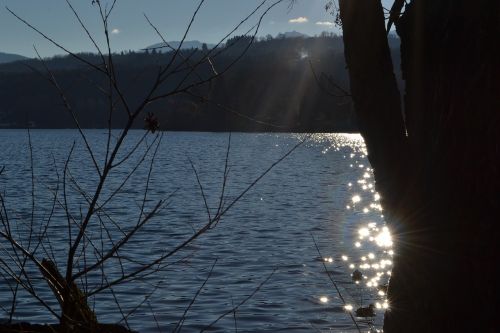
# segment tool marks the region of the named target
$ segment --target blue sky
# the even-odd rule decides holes
[[[73,51],[93,51],[91,43],[87,38],[64,0],[0,0],[0,51],[30,56],[34,56],[33,45],[35,45],[43,57],[63,53],[45,41],[16,19],[5,8],[6,6],[51,37]],[[114,51],[129,50],[137,50],[160,41],[144,18],[143,14],[147,15],[169,41],[180,39],[199,0],[118,0],[116,7],[110,19],[111,41]],[[326,13],[324,7],[326,0],[297,0],[292,8],[288,9],[288,1],[275,7],[264,18],[258,35],[263,36],[267,34],[275,35],[280,32],[296,30],[311,35],[319,34],[323,31],[330,31],[339,33],[338,29],[330,24],[335,18]],[[216,42],[228,32],[264,0],[206,0],[199,13],[187,38],[189,40],[195,39],[211,43]],[[92,0],[70,0],[92,33],[99,37],[98,41],[103,42],[97,8],[91,5]],[[256,23],[262,11],[239,30],[240,35]],[[390,0],[382,0],[385,7],[390,6]],[[104,5],[112,0],[100,0]],[[271,4],[276,0],[268,0],[267,4]]]

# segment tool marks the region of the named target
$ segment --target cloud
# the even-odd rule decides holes
[[[308,22],[308,18],[306,17],[297,17],[299,18],[294,18],[289,20],[289,23],[297,23],[301,24],[302,23],[306,23]]]
[[[335,24],[333,22],[325,21],[319,21],[314,24],[321,26],[326,26],[331,27]]]
[[[111,34],[119,34],[121,31],[119,29],[115,28],[111,30]]]

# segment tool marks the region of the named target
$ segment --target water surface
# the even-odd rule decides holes
[[[183,321],[182,332],[198,332],[212,323],[225,313],[231,312],[211,326],[208,331],[269,332],[357,332],[345,306],[356,308],[371,302],[377,306],[377,317],[368,325],[362,318],[356,318],[363,331],[368,331],[371,324],[380,328],[386,303],[375,287],[386,282],[390,273],[392,251],[390,235],[384,224],[362,137],[350,134],[315,134],[283,161],[277,165],[235,204],[215,227],[167,261],[168,265],[155,266],[157,272],[98,294],[89,299],[101,321],[126,323],[141,332],[172,331],[199,290]],[[139,221],[145,187],[149,188],[144,211],[149,212],[160,199],[168,198],[168,203],[120,253],[122,266],[133,269],[177,246],[207,222],[208,216],[201,191],[190,162],[195,166],[212,217],[216,213],[223,187],[226,206],[305,136],[297,134],[232,134],[226,185],[223,180],[229,135],[222,133],[166,133],[155,157],[150,182],[147,178],[150,168],[150,154],[100,214],[111,235],[107,235],[96,218],[88,235],[96,244],[87,244],[87,256],[80,256],[79,265],[94,262],[93,252],[110,248],[109,237],[115,241]],[[90,157],[77,132],[73,130],[31,130],[35,184],[35,209],[33,230],[41,231],[50,214],[55,192],[57,200],[48,231],[49,244],[38,248],[38,259],[53,254],[59,266],[64,270],[66,259],[60,255],[67,251],[68,237],[62,183],[67,182],[67,204],[72,215],[78,220],[95,188],[98,177]],[[0,135],[0,166],[5,166],[0,182],[14,234],[26,243],[31,219],[31,175],[28,135],[26,130],[1,130]],[[25,292],[19,294],[15,319],[34,322],[53,322],[54,318]],[[104,199],[121,186],[123,179],[141,157],[135,154],[112,172],[104,192]],[[105,155],[107,133],[102,130],[87,130],[87,134],[100,166]],[[13,299],[6,279],[0,281],[0,317],[6,317]],[[57,310],[58,306],[44,280],[33,280],[38,294]],[[107,279],[112,280],[122,275],[118,259],[104,266]],[[105,283],[97,273],[78,283],[87,290],[92,290]],[[145,132],[133,130],[124,147],[130,149]],[[350,275],[355,269],[362,271],[365,278],[358,284],[353,283]],[[330,278],[336,282],[346,303],[339,298]],[[2,257],[9,253],[8,245],[1,239]],[[74,148],[64,177],[65,164],[74,142]],[[154,143],[154,135],[148,135],[147,142]],[[36,268],[28,266],[29,270],[38,276]],[[321,256],[317,252],[313,238],[317,241]],[[230,311],[243,302],[235,311]]]

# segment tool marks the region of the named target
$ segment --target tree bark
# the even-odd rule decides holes
[[[395,260],[388,295],[391,308],[386,314],[384,332],[440,332],[455,331],[496,332],[495,316],[498,308],[496,266],[500,252],[498,248],[499,224],[498,216],[500,176],[499,122],[500,108],[500,56],[498,52],[500,31],[499,2],[495,0],[482,0],[473,4],[464,0],[413,0],[396,26],[401,39],[402,70],[406,85],[404,97],[404,118],[398,108],[399,98],[393,77],[381,5],[379,0],[339,0],[343,28],[346,60],[350,71],[351,89],[362,135],[366,142],[370,161],[375,173],[376,187],[383,199],[382,204],[395,239]]]
[[[345,56],[349,72],[351,92],[358,120],[358,125],[367,145],[370,161],[375,170],[377,178],[377,183],[385,187],[392,188],[392,184],[404,168],[406,156],[402,158],[401,154],[406,155],[406,140],[405,131],[401,108],[400,95],[398,90],[384,24],[384,14],[379,0],[363,0],[360,6],[359,1],[341,0],[339,4],[343,29]],[[386,196],[384,200],[393,201],[392,197]],[[391,166],[390,170],[386,168],[388,159]],[[398,159],[402,163],[396,163]]]

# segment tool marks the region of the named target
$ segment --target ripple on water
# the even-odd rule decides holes
[[[143,278],[130,286],[116,286],[113,291],[125,314],[143,302],[128,318],[128,323],[142,332],[157,332],[157,324],[165,331],[172,330],[204,281],[217,258],[217,263],[204,287],[196,298],[185,319],[183,332],[198,332],[229,310],[228,315],[217,322],[208,331],[217,332],[234,330],[235,321],[240,332],[309,332],[314,330],[344,332],[354,331],[352,322],[330,281],[332,276],[346,300],[355,308],[370,301],[377,303],[377,316],[374,323],[380,327],[384,307],[389,306],[384,296],[379,294],[376,286],[387,282],[392,255],[390,231],[385,229],[378,194],[374,191],[373,176],[367,160],[364,145],[360,135],[314,134],[311,139],[280,164],[225,215],[217,226],[160,267],[156,275]],[[213,215],[218,207],[227,142],[227,133],[168,133],[157,156],[146,206],[150,209],[158,200],[175,192],[168,204],[121,253],[127,259],[124,265],[129,269],[176,246],[207,221],[206,209],[187,157],[192,159],[197,168],[207,201]],[[232,135],[229,181],[225,190],[227,204],[302,137],[298,134],[239,134]],[[0,135],[0,158],[6,169],[0,180],[1,190],[5,190],[7,206],[16,212],[15,222],[30,216],[30,203],[23,199],[30,195],[27,143],[25,131],[1,130]],[[31,133],[33,139],[36,172],[40,185],[38,192],[40,220],[44,218],[44,210],[51,197],[47,189],[57,183],[52,160],[52,153],[60,170],[70,145],[78,136],[75,131],[35,131]],[[107,213],[126,231],[137,223],[148,166],[139,168],[136,175],[116,199],[108,204]],[[84,191],[92,192],[96,178],[84,148],[79,143],[70,164],[72,174]],[[25,293],[21,293],[15,318],[37,322],[55,321]],[[121,319],[113,294],[108,292],[90,298],[101,321],[114,322]],[[56,211],[49,230],[54,251],[64,251],[67,244],[64,213]],[[37,280],[35,285],[39,294],[57,309],[45,281]],[[87,134],[92,145],[97,147],[105,141],[105,132],[89,130]],[[123,165],[109,181],[110,186],[117,187],[131,165]],[[0,305],[8,307],[11,297],[8,287],[0,282]],[[362,270],[367,278],[360,286],[353,284],[350,275],[355,268]],[[68,203],[71,210],[79,214],[82,197],[73,192]],[[121,269],[116,260],[113,265],[104,265],[110,277],[120,276]],[[118,227],[110,227],[111,236],[116,240],[122,234]],[[98,286],[103,282],[91,275],[89,290]],[[90,237],[98,237],[102,230],[97,226],[89,231]],[[316,238],[323,256],[318,256],[311,234]],[[142,131],[132,131],[130,139],[138,139]],[[273,275],[264,285],[260,284],[274,271]],[[144,303],[144,295],[154,292]],[[230,310],[242,302],[234,313]],[[131,148],[134,140],[125,143]],[[64,259],[58,263],[64,268]]]

